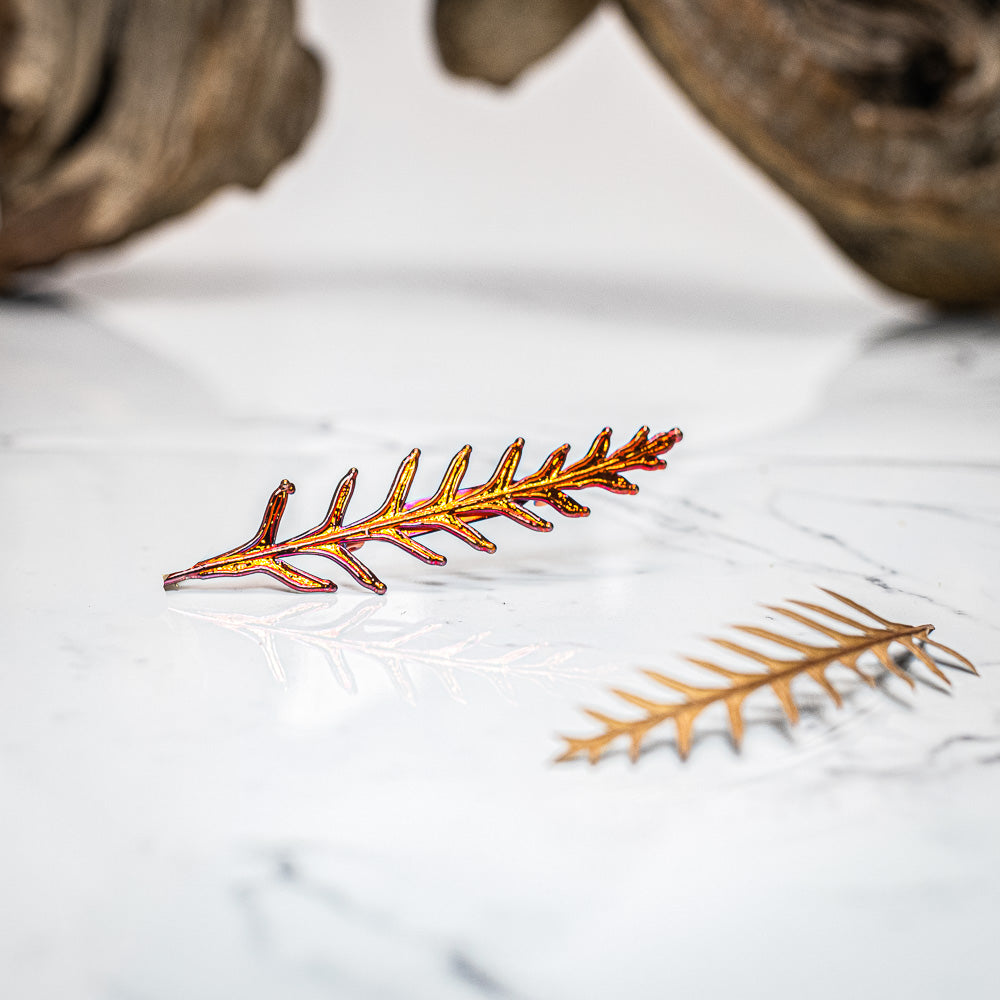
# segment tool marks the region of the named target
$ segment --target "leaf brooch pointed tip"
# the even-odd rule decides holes
[[[257,533],[245,544],[163,577],[163,589],[172,589],[187,580],[264,574],[299,592],[330,592],[337,589],[334,583],[297,569],[285,560],[300,555],[316,555],[330,559],[367,589],[381,595],[387,588],[355,553],[369,541],[386,541],[428,564],[443,565],[446,558],[415,539],[442,530],[480,551],[493,552],[496,546],[472,524],[499,516],[537,531],[551,531],[552,523],[526,508],[528,504],[545,504],[563,516],[582,517],[591,512],[566,492],[596,487],[618,493],[634,493],[638,489],[622,474],[631,470],[665,468],[664,454],[683,438],[678,428],[649,437],[649,427],[642,427],[626,445],[610,452],[611,428],[602,429],[583,458],[567,467],[568,444],[552,452],[537,471],[521,478],[516,477],[525,442],[520,437],[506,449],[490,479],[478,486],[462,487],[471,448],[465,445],[451,461],[435,494],[427,499],[409,501],[409,494],[421,454],[415,448],[400,464],[384,502],[375,512],[350,525],[344,522],[357,478],[357,469],[351,469],[339,483],[324,519],[312,529],[279,543],[278,532],[287,501],[296,488],[286,479],[271,494]]]
[[[739,750],[745,728],[741,709],[746,698],[759,689],[770,688],[791,725],[797,723],[800,713],[792,691],[792,680],[806,675],[826,693],[838,708],[842,706],[842,698],[827,676],[828,669],[838,662],[873,687],[876,680],[857,664],[862,655],[870,654],[890,673],[914,687],[914,681],[889,651],[896,645],[921,662],[938,679],[951,682],[925,648],[930,645],[954,660],[958,668],[978,675],[975,666],[962,655],[928,637],[934,625],[910,626],[885,619],[855,601],[829,590],[823,592],[849,609],[851,614],[816,603],[787,600],[789,606],[766,606],[772,611],[812,631],[818,638],[804,641],[773,630],[751,626],[736,626],[737,630],[793,654],[779,657],[724,639],[711,639],[716,645],[756,665],[753,670],[733,670],[705,659],[687,658],[687,662],[714,675],[719,682],[705,688],[681,682],[656,671],[643,671],[648,678],[675,693],[673,700],[661,701],[621,690],[611,691],[616,697],[641,711],[639,715],[622,718],[588,709],[584,712],[600,724],[602,730],[592,737],[560,737],[565,747],[557,762],[585,756],[596,764],[619,737],[628,738],[630,759],[637,761],[648,733],[665,722],[674,722],[678,754],[685,760],[692,746],[692,731],[695,720],[708,707],[721,702],[726,707],[733,746]]]

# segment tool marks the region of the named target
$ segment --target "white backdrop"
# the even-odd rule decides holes
[[[432,41],[429,4],[400,0],[310,0],[303,9],[303,33],[324,61],[328,76],[322,117],[299,158],[284,167],[259,196],[232,191],[215,197],[207,209],[138,240],[122,260],[106,257],[85,269],[110,273],[135,290],[153,269],[162,290],[171,270],[183,290],[192,283],[239,282],[248,262],[265,269],[345,267],[426,271],[602,272],[674,287],[696,282],[780,291],[784,295],[872,295],[870,286],[819,237],[801,212],[752,169],[688,106],[615,10],[601,10],[559,50],[506,91],[448,76],[440,69]],[[123,287],[99,284],[93,289],[123,291]]]

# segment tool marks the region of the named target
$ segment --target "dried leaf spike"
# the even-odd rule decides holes
[[[568,495],[567,491],[595,487],[622,494],[634,494],[639,489],[621,474],[632,469],[664,469],[667,463],[659,458],[683,438],[679,428],[649,437],[649,427],[641,427],[629,442],[609,454],[611,428],[602,429],[583,458],[565,467],[570,445],[555,449],[536,472],[521,479],[515,478],[525,441],[520,437],[507,448],[489,481],[479,486],[461,488],[472,450],[468,444],[454,456],[434,496],[407,504],[408,494],[417,469],[420,453],[416,448],[402,461],[385,501],[375,512],[350,525],[344,522],[359,470],[352,468],[339,483],[324,520],[310,530],[280,543],[276,536],[293,484],[284,479],[271,495],[257,533],[244,544],[184,570],[163,576],[165,590],[189,579],[267,574],[297,591],[335,591],[337,585],[291,566],[285,558],[297,555],[320,555],[332,560],[369,590],[384,594],[386,587],[354,553],[368,541],[386,541],[431,565],[444,565],[445,558],[416,540],[417,536],[445,530],[480,551],[495,552],[495,545],[471,524],[500,515],[537,531],[550,531],[553,524],[526,509],[527,503],[546,504],[566,517],[586,517],[591,511]]]
[[[786,602],[811,612],[821,620],[791,608],[770,605],[768,609],[833,640],[833,644],[815,645],[755,626],[736,626],[736,630],[790,650],[796,655],[785,660],[725,639],[711,639],[719,647],[762,665],[766,669],[754,672],[734,671],[707,660],[687,658],[689,662],[724,679],[723,686],[703,687],[682,682],[655,671],[643,671],[650,679],[681,696],[665,703],[617,689],[612,693],[643,712],[635,719],[620,719],[592,710],[585,711],[604,728],[598,735],[587,738],[563,737],[568,747],[558,759],[562,762],[584,754],[595,764],[618,737],[628,737],[631,760],[637,760],[647,733],[664,722],[674,721],[679,755],[685,759],[690,751],[694,721],[708,707],[721,701],[726,707],[733,740],[738,748],[744,731],[742,707],[747,697],[760,688],[771,687],[791,724],[798,722],[798,709],[791,688],[792,680],[803,674],[813,679],[840,708],[842,699],[825,674],[838,661],[873,686],[876,681],[857,665],[862,654],[872,653],[888,671],[914,687],[914,680],[896,664],[888,650],[896,643],[918,658],[940,680],[951,683],[919,643],[936,647],[976,675],[975,666],[957,652],[929,638],[933,625],[910,626],[888,621],[863,606],[830,590],[823,592],[875,623],[871,624],[817,604],[798,601]],[[832,626],[831,621],[856,631],[847,632]]]

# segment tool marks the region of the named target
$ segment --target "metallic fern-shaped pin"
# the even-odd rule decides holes
[[[734,626],[739,631],[793,651],[796,655],[789,659],[778,658],[723,638],[711,639],[716,645],[762,665],[766,669],[754,672],[734,671],[704,659],[686,658],[689,662],[724,679],[724,686],[703,687],[684,683],[656,671],[643,671],[652,680],[681,696],[665,703],[617,689],[612,692],[644,713],[635,719],[620,719],[592,710],[584,710],[604,728],[598,735],[586,738],[562,737],[568,746],[558,760],[568,760],[585,753],[595,764],[618,737],[628,737],[630,758],[636,761],[648,732],[668,720],[675,723],[679,755],[685,759],[691,749],[694,720],[711,705],[722,702],[728,711],[728,720],[734,743],[739,747],[744,729],[742,706],[747,697],[760,688],[771,687],[791,724],[798,722],[798,709],[790,686],[799,675],[809,676],[841,707],[842,699],[825,674],[834,663],[841,663],[873,687],[876,681],[857,665],[862,654],[872,653],[888,671],[914,687],[914,680],[895,662],[888,650],[896,643],[921,660],[938,679],[951,683],[919,643],[934,646],[976,674],[974,666],[960,654],[928,637],[934,625],[909,626],[887,620],[849,599],[824,588],[824,592],[877,624],[869,624],[817,604],[798,601],[786,602],[856,631],[846,632],[791,608],[775,606],[767,608],[830,639],[834,644],[815,645],[755,626]]]
[[[284,479],[271,495],[259,529],[249,542],[181,571],[164,575],[165,590],[191,578],[234,577],[263,572],[297,591],[335,591],[337,585],[289,565],[286,556],[317,555],[331,559],[366,588],[382,595],[387,587],[353,554],[368,541],[389,542],[428,564],[443,565],[446,558],[417,541],[415,537],[439,530],[448,532],[480,551],[494,553],[496,546],[471,524],[500,515],[537,531],[551,531],[553,524],[525,508],[528,503],[545,504],[567,517],[585,517],[591,512],[565,492],[596,486],[620,494],[634,494],[639,489],[621,474],[634,469],[659,470],[667,465],[660,457],[683,438],[677,428],[649,437],[649,427],[642,427],[628,443],[609,454],[611,428],[603,428],[584,457],[572,465],[564,466],[570,449],[568,444],[554,450],[535,473],[520,479],[515,478],[525,441],[520,437],[508,447],[489,480],[480,486],[461,488],[472,448],[467,445],[454,456],[434,496],[408,504],[408,494],[417,469],[420,452],[416,448],[402,461],[385,501],[375,512],[352,524],[343,523],[359,471],[353,467],[338,484],[326,516],[315,528],[280,543],[276,536],[293,484]]]

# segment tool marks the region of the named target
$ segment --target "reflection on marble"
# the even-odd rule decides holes
[[[308,601],[265,616],[171,608],[173,613],[235,632],[253,641],[259,648],[275,680],[284,685],[288,672],[282,645],[314,650],[321,656],[343,690],[354,695],[359,688],[352,662],[359,659],[375,661],[386,673],[399,695],[411,703],[415,701],[415,687],[408,671],[414,667],[432,670],[453,699],[463,701],[461,675],[485,676],[500,694],[510,699],[515,678],[541,683],[556,677],[580,677],[586,674],[568,664],[577,650],[570,648],[554,649],[548,642],[506,649],[492,640],[490,630],[460,637],[449,636],[443,622],[405,624],[378,614],[386,602],[381,598],[369,598],[345,614],[330,620],[330,601]]]
[[[0,538],[5,657],[0,675],[0,982],[17,1000],[165,1000],[169,998],[457,1000],[487,996],[533,1000],[654,995],[963,998],[992,1000],[1000,973],[993,923],[1000,886],[1000,619],[1000,335],[990,321],[909,323],[859,299],[841,305],[730,291],[698,313],[694,294],[618,308],[635,290],[597,284],[577,302],[583,279],[501,294],[503,280],[369,282],[347,271],[337,279],[187,297],[106,293],[87,302],[0,303]],[[540,456],[559,440],[580,441],[606,421],[623,434],[644,423],[686,431],[665,473],[640,477],[638,497],[594,496],[593,516],[536,536],[499,524],[493,557],[443,543],[449,566],[432,571],[388,549],[377,556],[394,589],[374,602],[346,584],[333,599],[307,601],[266,585],[191,586],[164,595],[159,574],[192,554],[239,542],[275,483],[287,475],[300,489],[286,517],[307,527],[346,467],[357,464],[375,503],[402,454],[418,443],[433,471],[468,439],[485,465],[518,432]],[[710,715],[686,765],[665,740],[633,767],[619,754],[595,767],[551,764],[560,733],[579,729],[581,704],[601,708],[644,667],[669,668],[733,622],[762,620],[757,605],[814,595],[818,584],[846,594],[894,620],[936,624],[935,636],[976,662],[980,678],[954,672],[950,689],[883,678],[875,690],[830,674],[846,698],[841,711],[802,684],[803,721],[792,730],[763,692],[740,754]],[[472,394],[447,359],[475,357],[490,373]],[[366,356],[374,342],[387,352],[377,367]],[[276,327],[288,336],[283,352],[271,351]],[[333,371],[351,374],[331,393]]]

